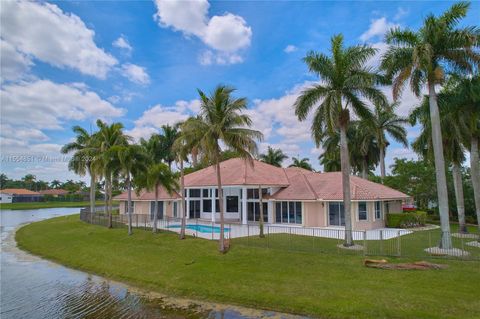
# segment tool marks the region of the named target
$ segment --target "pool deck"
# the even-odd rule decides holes
[[[345,227],[314,227],[290,226],[274,224],[264,224],[264,234],[288,234],[304,236],[308,236],[337,239],[343,239],[345,236]],[[359,231],[357,230],[353,231],[353,240],[374,240],[391,239],[412,233],[412,231],[403,229],[389,228],[382,228],[373,230]],[[259,235],[260,231],[259,225],[255,224],[246,225],[225,223],[225,228],[230,229],[224,233],[226,238],[238,238]],[[215,231],[202,232],[201,230],[186,229],[186,234],[192,236],[212,240],[219,240],[219,233]],[[179,233],[180,231],[180,222],[171,222],[167,224],[159,223],[158,229],[162,229]],[[187,225],[210,227],[220,227],[219,223],[210,223],[199,220],[187,220]]]

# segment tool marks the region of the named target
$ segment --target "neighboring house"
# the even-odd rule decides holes
[[[3,189],[1,190],[2,196],[3,198],[3,194],[7,194],[11,196],[12,203],[19,202],[36,202],[41,201],[42,197],[44,196],[39,193],[25,189],[16,189],[12,188],[10,189]]]
[[[48,190],[43,190],[39,191],[40,194],[45,195],[56,197],[68,195],[70,193],[66,190],[62,189],[46,189]]]
[[[12,203],[12,198],[13,198],[11,194],[4,193],[2,192],[4,191],[0,192],[0,203]]]
[[[257,161],[253,161],[253,166],[243,159],[235,158],[220,163],[224,198],[223,202],[226,221],[245,224],[258,222],[260,217],[259,190],[261,188],[264,211],[264,221],[271,224],[285,224],[295,226],[317,227],[344,226],[345,221],[341,172],[317,173],[298,168],[281,168]],[[385,227],[385,212],[402,212],[402,202],[407,201],[410,196],[385,186],[351,175],[352,221],[354,230],[366,230]],[[185,175],[185,191],[187,218],[192,219],[198,218],[213,221],[219,221],[219,205],[215,167],[211,166]],[[160,189],[162,212],[158,212],[159,216],[179,217],[178,211],[180,195],[175,192],[169,195],[164,189]],[[148,214],[153,218],[154,192],[144,192],[138,195],[132,192],[133,208],[134,213]],[[120,201],[120,213],[126,213],[126,192],[114,198]]]

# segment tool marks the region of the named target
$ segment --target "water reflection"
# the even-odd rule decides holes
[[[211,304],[182,303],[178,305],[162,297],[145,295],[119,283],[109,281],[100,277],[69,269],[28,254],[16,248],[14,240],[14,231],[19,225],[52,217],[79,213],[79,208],[57,208],[47,209],[15,211],[5,210],[1,211],[1,278],[0,315],[1,319],[14,318],[147,318],[261,318],[273,317],[278,318],[298,318],[298,317],[271,312]]]

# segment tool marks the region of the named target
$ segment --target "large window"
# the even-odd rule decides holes
[[[175,200],[173,203],[172,211],[173,209],[173,217],[176,218],[178,217],[178,204]]]
[[[194,197],[197,198],[201,197],[201,190],[199,189],[190,189],[189,192],[190,197]]]
[[[239,212],[239,203],[238,196],[227,196],[226,199],[226,212]]]
[[[278,223],[302,224],[302,206],[301,202],[276,202],[276,216],[275,221]]]
[[[377,220],[381,220],[382,218],[382,202],[378,201],[376,202],[375,203],[375,219]]]
[[[345,224],[345,220],[344,207],[343,202],[329,202],[329,207],[328,205],[329,213],[329,225],[336,226],[344,226]]]
[[[130,209],[130,213],[132,213],[133,215],[134,211],[134,201],[131,201]],[[128,206],[128,201],[126,201],[125,204],[125,213],[127,214],[129,213]]]
[[[259,193],[258,189],[247,189],[247,199],[259,199]]]
[[[164,208],[163,201],[158,201],[157,219],[163,219]],[[154,219],[155,207],[155,201],[151,201],[150,204],[150,217],[152,221]]]
[[[367,208],[367,203],[365,202],[358,202],[358,220],[361,221],[366,220],[368,219]]]
[[[247,202],[247,219],[250,221],[259,221],[260,219],[260,207],[259,202]],[[263,204],[263,218],[264,222],[268,222],[268,205],[265,201]]]

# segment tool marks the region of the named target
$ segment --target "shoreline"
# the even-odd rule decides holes
[[[195,313],[214,312],[233,311],[243,316],[250,318],[250,317],[261,318],[265,317],[272,318],[294,319],[309,318],[301,315],[279,312],[274,310],[249,308],[241,305],[218,303],[213,301],[193,299],[177,296],[154,290],[148,290],[133,283],[128,281],[123,281],[81,268],[72,267],[57,260],[33,253],[26,248],[19,246],[16,239],[17,231],[24,227],[42,221],[35,221],[21,224],[14,228],[5,239],[5,243],[9,252],[15,254],[17,258],[29,258],[29,262],[38,261],[46,262],[55,267],[64,267],[70,270],[80,272],[84,274],[94,276],[111,284],[122,287],[133,293],[153,302],[157,303],[159,307],[165,308],[178,309],[182,311],[191,311]],[[49,219],[58,218],[57,216]]]

